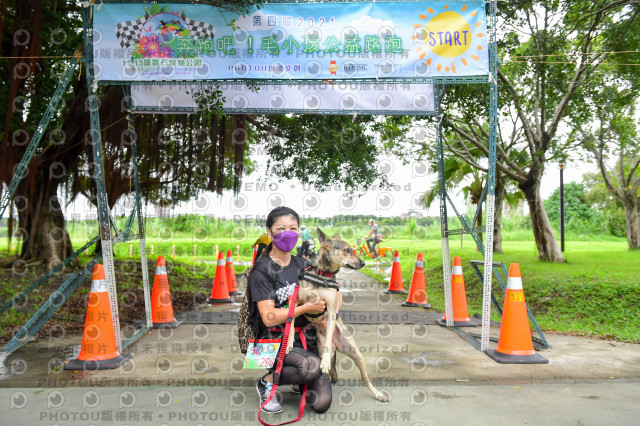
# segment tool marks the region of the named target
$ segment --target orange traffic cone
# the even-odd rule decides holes
[[[408,299],[401,305],[407,307],[416,307],[431,308],[431,306],[428,302],[425,281],[423,256],[420,252],[417,256],[414,272],[411,282]]]
[[[226,260],[226,265],[225,269],[226,275],[226,279],[228,290],[229,295],[233,295],[241,293],[238,290],[236,277],[233,262],[232,251],[228,249]]]
[[[451,277],[451,282],[452,302],[454,325],[458,327],[474,327],[478,325],[475,322],[471,321],[468,314],[466,295],[461,260],[460,256],[455,256]],[[446,326],[446,312],[442,319],[435,321],[442,326]]]
[[[93,274],[93,278],[85,322],[80,353],[77,359],[71,361],[63,367],[67,370],[98,370],[115,369],[131,357],[131,354],[120,354],[117,347],[106,279],[103,264],[95,264]]]
[[[257,251],[257,245],[254,245],[253,248],[253,253],[252,264],[255,264],[255,262]]]
[[[548,360],[535,352],[532,342],[531,333],[524,294],[519,264],[511,263],[504,302],[501,326],[498,344],[495,350],[486,350],[487,355],[499,363],[508,364],[548,364]]]
[[[229,298],[229,294],[226,281],[225,262],[222,252],[219,252],[218,255],[217,265],[213,285],[212,292],[208,303],[212,304],[223,303],[229,303],[233,301]]]
[[[389,289],[385,290],[386,293],[401,294],[406,294],[408,291],[404,290],[401,269],[399,258],[399,254],[397,250],[394,253],[393,263],[389,285]]]
[[[151,298],[151,307],[153,328],[159,328],[161,327],[174,328],[178,326],[183,322],[175,319],[173,310],[167,273],[166,268],[165,260],[163,256],[158,256]]]
[[[357,256],[356,249],[356,245],[354,244],[352,248],[352,252],[354,256]]]

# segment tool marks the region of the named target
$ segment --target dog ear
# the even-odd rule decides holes
[[[329,240],[328,239],[324,233],[319,229],[321,228],[317,228],[317,233],[319,240],[322,243],[324,243]]]
[[[337,233],[333,235],[332,239],[335,240],[339,240],[340,238],[339,233]]]

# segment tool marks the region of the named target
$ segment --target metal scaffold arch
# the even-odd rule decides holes
[[[94,21],[98,6],[88,2],[82,9],[85,47],[83,60],[69,60],[65,72],[0,204],[0,218],[6,209],[73,74],[80,64],[84,63],[89,94],[88,101],[90,115],[91,133],[98,212],[99,234],[0,309],[0,314],[74,259],[88,247],[100,240],[102,250],[79,272],[73,273],[4,348],[4,352],[12,352],[31,339],[44,323],[91,272],[93,265],[102,260],[107,281],[115,335],[119,351],[126,349],[150,329],[151,321],[149,280],[136,146],[136,132],[133,126],[131,84],[212,84],[222,82],[252,84],[305,84],[326,82],[326,78],[256,80],[255,78],[209,78],[194,80],[166,81],[159,78],[133,82],[129,81],[97,80],[94,75]],[[476,263],[474,267],[483,282],[483,299],[482,332],[479,342],[470,335],[455,327],[456,331],[482,351],[488,349],[490,340],[489,331],[492,297],[492,278],[502,266],[493,263],[493,242],[498,94],[497,89],[496,1],[467,1],[455,0],[447,3],[460,4],[463,10],[470,4],[485,8],[488,43],[489,67],[486,75],[461,76],[425,75],[410,78],[342,77],[342,81],[374,85],[383,82],[394,84],[432,84],[434,94],[434,108],[427,112],[411,112],[412,115],[433,116],[437,121],[438,171],[440,186],[440,214],[446,322],[447,327],[453,327],[449,239],[450,235],[471,234],[484,256],[482,276]],[[478,206],[486,199],[486,227],[475,227],[476,219],[470,221],[467,216],[458,212],[448,196],[444,182],[444,165],[441,101],[445,87],[451,84],[488,84],[490,96],[489,120],[488,171],[486,186]],[[135,185],[135,203],[124,229],[119,230],[112,216],[107,200],[104,173],[104,158],[99,113],[98,84],[121,84],[127,95],[127,119],[131,142],[133,170]],[[122,339],[118,315],[117,288],[114,269],[113,248],[114,244],[135,239],[139,240],[146,315],[144,325],[126,339]],[[448,230],[448,202],[460,220],[462,229]],[[267,113],[269,109],[255,109],[248,105],[244,108],[229,109],[226,113]],[[182,113],[195,111],[181,107],[146,110],[151,113]],[[333,109],[321,112],[352,115],[353,111]],[[137,216],[139,234],[131,235],[134,217]],[[296,1],[280,1],[272,4],[290,4],[291,8],[296,8]],[[387,112],[379,109],[365,112],[383,114]],[[479,238],[482,231],[486,236],[486,244]],[[134,2],[103,1],[104,4]],[[496,274],[499,283],[503,285],[503,279]],[[317,3],[340,3],[338,0]],[[546,341],[537,328],[545,346]],[[421,2],[427,4],[438,2]]]

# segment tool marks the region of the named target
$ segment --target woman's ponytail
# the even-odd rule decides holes
[[[273,243],[272,241],[262,253],[261,252],[260,258],[267,256],[268,256],[272,249]]]

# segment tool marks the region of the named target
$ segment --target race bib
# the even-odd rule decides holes
[[[255,340],[251,340],[247,349],[244,365],[244,369],[256,369],[271,368],[275,362],[281,342],[281,339],[258,339],[256,344]]]

